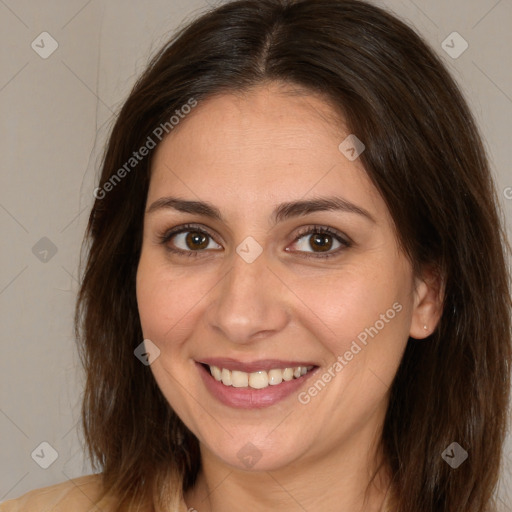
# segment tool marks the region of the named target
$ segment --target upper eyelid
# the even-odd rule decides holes
[[[184,225],[176,226],[175,228],[167,229],[162,232],[161,237],[167,239],[173,236],[186,232],[191,232],[195,231],[203,233],[211,237],[217,244],[216,236],[211,233],[208,229],[202,226],[193,224],[186,224]]]

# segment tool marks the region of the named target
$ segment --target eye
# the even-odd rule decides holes
[[[222,247],[214,241],[212,236],[207,232],[195,226],[182,226],[166,232],[160,238],[161,243],[164,244],[169,251],[189,256],[197,256],[199,252],[202,252],[207,249],[212,250],[222,249]]]
[[[351,244],[347,237],[329,227],[315,226],[304,231],[298,235],[293,244],[298,252],[310,253],[306,257],[328,257],[337,255],[345,248],[350,247]]]
[[[342,250],[351,246],[350,239],[332,228],[324,226],[313,226],[305,229],[297,235],[292,246],[294,250],[284,249],[288,252],[304,253],[304,257],[326,258],[338,255]],[[164,245],[168,251],[179,255],[196,257],[208,250],[220,251],[223,247],[215,241],[212,235],[200,227],[192,225],[183,225],[166,231],[159,236],[160,243]]]

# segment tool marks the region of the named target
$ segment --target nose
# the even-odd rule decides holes
[[[239,344],[247,344],[259,339],[271,336],[283,330],[289,321],[290,313],[286,298],[287,290],[283,283],[268,266],[264,251],[254,262],[248,263],[235,252],[232,257],[232,265],[227,273],[215,289],[215,293],[211,296],[211,302],[206,314],[209,327],[216,331],[229,341]]]

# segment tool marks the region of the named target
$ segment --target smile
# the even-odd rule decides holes
[[[254,389],[263,389],[269,386],[276,386],[288,381],[299,378],[305,375],[315,367],[313,366],[301,366],[282,368],[284,369],[276,368],[268,370],[261,370],[249,373],[244,371],[236,370],[230,370],[226,368],[220,368],[214,365],[208,365],[211,374],[215,380],[226,386],[231,386],[237,388],[244,388],[248,387]]]
[[[292,395],[297,394],[309,378],[319,370],[319,366],[303,361],[262,360],[250,362],[243,362],[227,358],[210,358],[195,362],[202,381],[212,397],[229,407],[239,409],[258,409],[268,407],[281,401]]]

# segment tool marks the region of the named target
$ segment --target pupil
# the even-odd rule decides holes
[[[310,240],[310,244],[313,249],[317,249],[322,252],[327,251],[332,247],[332,241],[330,235],[314,234]]]
[[[207,237],[203,234],[195,232],[188,232],[186,239],[187,244],[190,248],[197,249],[202,249],[208,246],[208,241]]]

